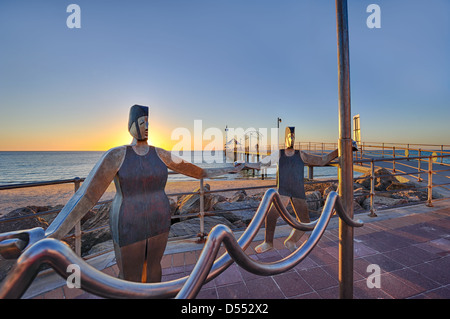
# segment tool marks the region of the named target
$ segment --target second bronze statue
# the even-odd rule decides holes
[[[286,127],[285,134],[285,149],[272,152],[271,155],[264,158],[259,163],[246,163],[246,167],[250,168],[259,169],[263,166],[277,165],[277,187],[283,207],[287,207],[290,203],[296,215],[297,219],[303,223],[309,223],[310,219],[305,195],[304,174],[304,169],[305,165],[314,166],[324,166],[330,163],[334,159],[338,157],[338,149],[322,156],[313,155],[300,150],[294,150],[295,138],[295,127]],[[261,253],[272,249],[277,219],[279,218],[279,214],[276,208],[272,205],[266,218],[265,238],[263,243],[254,248],[257,253]],[[305,232],[301,230],[293,229],[284,243],[286,247],[292,251],[297,249],[297,244]]]

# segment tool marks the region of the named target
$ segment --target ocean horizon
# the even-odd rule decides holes
[[[0,151],[0,185],[8,185],[29,183],[80,178],[85,178],[94,167],[101,157],[107,151]],[[174,154],[201,167],[233,167],[233,158],[228,157],[224,158],[224,151],[188,151],[184,153],[173,152]],[[261,172],[249,170],[250,171],[242,171],[236,174],[228,174],[212,178],[215,179],[229,180],[250,179],[261,179]],[[314,167],[314,178],[331,179],[337,178],[337,167],[332,166]],[[184,175],[171,172],[168,179],[170,181],[191,181],[196,179]],[[265,171],[267,179],[276,178],[276,166],[274,164]],[[411,150],[409,157],[418,156],[417,152]],[[396,151],[396,156],[404,156],[404,151]],[[421,156],[431,156],[432,152],[422,152]],[[384,153],[386,157],[392,156],[392,151]],[[444,163],[450,164],[450,158],[444,158]],[[355,177],[360,176],[362,173],[354,172]],[[307,167],[305,167],[305,176],[307,176]],[[255,161],[250,158],[250,162]]]
[[[0,185],[9,185],[39,182],[79,178],[85,178],[101,158],[105,151],[0,151]],[[233,160],[229,158],[225,159],[223,150],[221,150],[215,152],[193,151],[182,154],[175,153],[185,159],[201,167],[233,167]],[[261,179],[260,172],[246,171],[242,171],[235,174],[228,174],[216,177],[214,179],[236,180],[241,179]],[[332,178],[337,177],[337,167],[315,167],[314,172],[314,178]],[[170,181],[189,181],[195,179],[181,174],[171,173],[168,179]],[[276,178],[276,165],[267,168],[267,179]],[[305,168],[305,176],[307,176],[307,168]]]

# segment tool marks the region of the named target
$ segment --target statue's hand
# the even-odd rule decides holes
[[[232,172],[238,172],[242,170],[244,167],[245,169],[246,164],[242,162],[234,162],[234,168]]]
[[[236,161],[235,163],[234,161],[235,170],[235,172],[237,168],[238,170],[236,171],[239,171],[245,168],[250,169],[254,169],[259,170],[261,169],[261,165],[260,162],[256,163],[240,162]]]
[[[23,251],[27,248],[32,245],[36,242],[45,237],[44,229],[40,227],[36,227],[36,228],[14,231],[0,234],[0,254],[3,258],[8,259],[14,259],[18,258]]]

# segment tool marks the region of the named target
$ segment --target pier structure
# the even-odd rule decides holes
[[[425,144],[409,143],[387,142],[358,142],[358,151],[354,152],[353,159],[354,164],[353,168],[355,172],[366,173],[370,173],[372,162],[374,163],[374,169],[382,168],[386,168],[394,174],[402,174],[410,181],[427,183],[429,172],[431,169],[435,185],[439,184],[442,192],[450,191],[450,145],[442,144]],[[271,146],[262,147],[260,151],[251,151],[237,147],[232,150],[223,150],[227,155],[228,160],[253,162],[257,162],[262,158],[271,154]],[[300,142],[295,144],[295,149],[304,151],[319,156],[323,155],[337,148],[337,143],[333,142]],[[314,167],[307,167],[308,171],[308,179],[314,179]],[[334,161],[329,166],[337,166],[338,162]]]

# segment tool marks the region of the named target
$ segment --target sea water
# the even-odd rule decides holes
[[[7,185],[57,180],[72,179],[76,177],[85,178],[101,158],[104,152],[100,151],[9,151],[7,152],[0,152],[0,185]],[[225,159],[222,151],[212,154],[208,152],[195,151],[188,154],[192,157],[190,161],[203,168],[214,167],[228,167],[232,170],[233,162],[229,159]],[[214,178],[217,179],[225,179],[229,180],[238,179],[261,179],[261,172],[256,171],[254,175],[251,169],[250,171],[244,171],[234,174],[228,174]],[[314,178],[337,178],[337,167],[314,167]],[[169,174],[169,181],[186,180],[193,180],[192,178],[179,174]],[[276,166],[274,165],[267,169],[267,178],[275,178],[276,174]],[[305,168],[305,176],[307,176],[307,168]],[[186,160],[186,154],[181,154]]]

